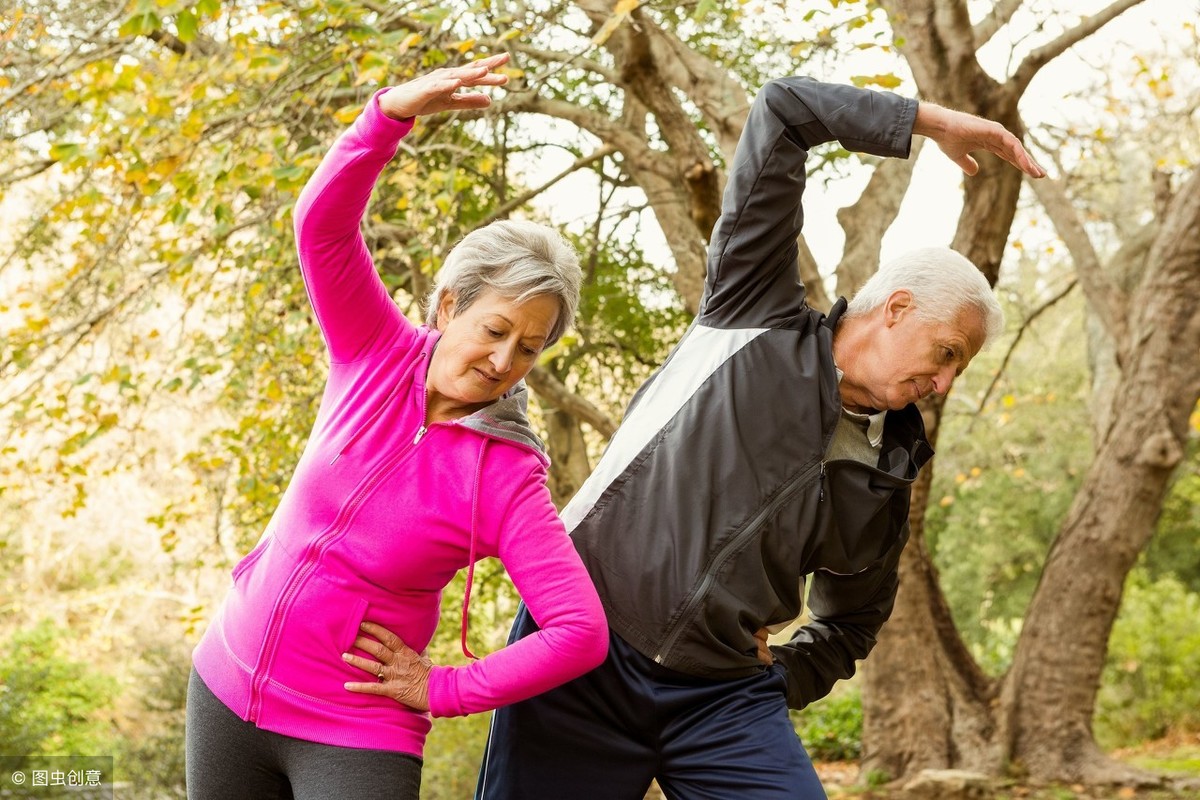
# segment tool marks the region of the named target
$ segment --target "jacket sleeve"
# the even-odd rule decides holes
[[[820,570],[813,574],[809,602],[810,622],[799,629],[786,644],[771,646],[771,652],[787,670],[787,702],[789,707],[799,709],[825,696],[836,682],[854,675],[857,661],[865,658],[876,643],[876,636],[893,611],[898,585],[898,566],[901,553],[909,535],[909,528],[906,522],[897,542],[880,561],[862,572],[851,575],[841,575]]]
[[[824,83],[800,76],[768,81],[757,94],[737,148],[722,201],[722,210],[711,240],[699,322],[710,327],[771,327],[795,317],[804,302],[804,289],[798,278],[797,239],[803,224],[802,196],[806,181],[805,162],[810,148],[835,139],[849,150],[881,156],[908,157],[918,102],[890,93]]]
[[[396,152],[401,139],[411,130],[412,122],[391,120],[378,107],[378,97],[385,89],[373,97],[351,127],[340,136],[315,171],[297,201],[294,212],[294,226],[301,270],[308,295],[334,363],[351,362],[385,346],[397,346],[397,336],[415,336],[415,329],[391,299],[377,271],[359,227],[379,175]]]
[[[546,471],[541,465],[520,484],[503,520],[498,555],[540,630],[463,667],[435,666],[430,672],[429,699],[431,714],[436,717],[456,716],[490,710],[545,692],[598,666],[607,654],[609,637],[606,619],[596,590],[553,505],[545,483]]]

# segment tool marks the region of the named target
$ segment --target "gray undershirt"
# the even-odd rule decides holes
[[[878,464],[881,447],[886,410],[871,414],[852,412],[843,406],[839,420],[825,460],[855,460],[873,467]],[[837,368],[837,375],[840,383],[844,373]]]

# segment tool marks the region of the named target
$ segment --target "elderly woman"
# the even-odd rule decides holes
[[[293,478],[259,544],[234,568],[232,589],[194,654],[188,699],[187,778],[190,798],[374,796],[384,786],[390,798],[418,797],[423,745],[432,716],[453,716],[493,709],[549,689],[599,665],[607,651],[606,625],[597,595],[555,512],[545,483],[548,460],[526,420],[523,376],[572,322],[582,281],[576,255],[555,231],[532,223],[498,222],[467,235],[446,258],[430,302],[428,326],[414,326],[400,313],[380,281],[358,227],[376,180],[419,114],[487,106],[488,97],[461,88],[502,85],[503,54],[461,68],[443,69],[379,93],[324,159],[296,204],[295,224],[303,278],[330,354],[330,371],[320,411]],[[462,667],[434,666],[421,656],[437,625],[442,590],[458,570],[485,556],[499,556],[541,629],[538,634]]]

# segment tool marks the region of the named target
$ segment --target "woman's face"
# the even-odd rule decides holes
[[[438,306],[437,325],[442,335],[433,353],[427,379],[427,391],[430,405],[445,410],[436,416],[450,417],[463,416],[489,404],[503,395],[529,372],[545,345],[557,321],[560,308],[557,298],[548,294],[537,295],[519,304],[490,290],[485,290],[466,310],[458,311],[454,297],[448,293],[443,296]]]

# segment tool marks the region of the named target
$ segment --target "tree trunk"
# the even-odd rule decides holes
[[[1198,168],[1172,202],[1145,263],[1145,273],[1129,307],[1137,314],[1130,326],[1129,362],[1122,367],[1109,436],[1098,443],[1096,455],[1050,554],[1029,610],[1003,696],[1011,724],[1009,737],[1013,754],[1034,777],[1109,781],[1126,773],[1099,754],[1091,732],[1093,711],[1108,640],[1118,609],[1126,576],[1153,533],[1173,471],[1183,456],[1189,416],[1200,398],[1200,295],[1193,290],[1200,277],[1200,172]]]
[[[551,458],[548,483],[554,503],[560,509],[573,497],[590,473],[591,467],[588,460],[586,444],[579,420],[567,411],[547,408],[544,415],[548,432],[548,447]]]
[[[913,535],[901,563],[901,587],[895,610],[866,666],[864,693],[864,776],[876,769],[895,779],[928,768],[965,768],[998,774],[1014,754],[1041,778],[1072,778],[1084,775],[1083,765],[1097,762],[1089,725],[1108,638],[1124,578],[1145,540],[1136,536],[1096,547],[1098,532],[1090,528],[1096,518],[1071,514],[1057,542],[1037,595],[1045,603],[1025,621],[1021,643],[1030,655],[1016,661],[1002,688],[981,673],[953,626],[925,545],[922,522],[933,470],[929,464],[914,490],[910,521]],[[907,42],[903,49],[924,96],[998,121],[1019,135],[1023,133],[1016,105],[1031,76],[1055,55],[1097,28],[1089,20],[1028,57],[1005,84],[999,84],[981,69],[974,52],[997,26],[971,27],[965,3],[899,0],[886,4],[895,29]],[[1019,174],[991,157],[982,157],[978,176],[966,179],[964,207],[952,246],[972,260],[994,285],[1016,208],[1021,182]],[[1161,483],[1145,469],[1122,479],[1144,483],[1125,492],[1141,500],[1129,513],[1146,515],[1139,529],[1150,535],[1170,470],[1161,470]],[[1071,662],[1070,678],[1036,669],[1053,646],[1058,669]],[[941,406],[925,409],[933,442]],[[1146,405],[1127,401],[1123,412],[1132,416],[1146,413]],[[1095,602],[1099,591],[1103,610],[1089,610],[1084,624],[1081,607]],[[1076,507],[1088,507],[1088,481]],[[1081,575],[1085,563],[1107,575]],[[1106,21],[1120,12],[1116,3],[1103,16]],[[1069,629],[1073,646],[1066,648],[1062,634]],[[1092,489],[1106,490],[1108,485],[1097,480]]]
[[[1175,199],[1146,259],[1142,280],[1130,304],[1140,315],[1130,326],[1129,362],[1119,371],[1109,436],[1098,442],[1096,456],[1050,553],[1024,625],[1013,664],[999,692],[970,659],[953,629],[924,546],[922,527],[931,473],[923,474],[914,491],[912,516],[913,538],[901,564],[901,589],[895,612],[867,666],[868,688],[864,698],[864,775],[879,770],[894,778],[924,769],[954,767],[997,773],[1012,760],[1037,779],[1100,782],[1129,780],[1135,772],[1105,758],[1096,745],[1090,728],[1109,635],[1118,610],[1125,578],[1151,536],[1173,470],[1182,457],[1188,417],[1200,398],[1200,298],[1190,289],[1200,277],[1200,174],[1199,170]],[[1123,248],[1121,257],[1140,257],[1141,248]]]
[[[911,537],[900,563],[900,587],[893,612],[864,668],[865,682],[863,697],[864,718],[862,776],[878,774],[893,778],[917,774],[921,769],[955,767],[993,773],[999,768],[993,734],[995,727],[991,705],[997,687],[978,667],[958,634],[925,543],[923,529],[933,470],[926,466],[914,484],[910,512]],[[933,395],[921,404],[930,441],[936,444],[944,398]]]

